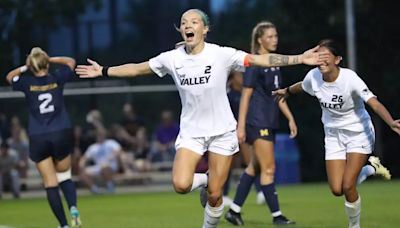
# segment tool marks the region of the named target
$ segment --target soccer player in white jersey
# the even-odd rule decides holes
[[[329,58],[329,53],[317,53],[318,46],[297,56],[288,56],[272,54],[260,55],[253,55],[228,47],[224,47],[204,42],[209,29],[209,20],[205,13],[197,9],[190,9],[182,15],[179,29],[184,40],[184,44],[173,50],[162,53],[146,62],[138,64],[127,64],[115,67],[103,67],[89,59],[90,66],[79,65],[76,70],[81,78],[92,78],[102,76],[129,77],[156,73],[160,78],[168,74],[172,76],[180,94],[182,106],[179,136],[176,141],[176,147],[177,151],[173,169],[173,184],[176,192],[184,194],[201,187],[208,187],[208,202],[205,208],[203,228],[209,228],[216,227],[223,212],[224,206],[222,202],[222,189],[229,173],[232,157],[238,150],[238,141],[236,131],[236,123],[229,104],[226,91],[226,83],[230,70],[244,71],[245,66],[283,66],[300,64],[319,65]],[[195,167],[206,151],[209,151],[209,174],[195,174]]]
[[[324,125],[325,133],[325,151],[326,167],[330,189],[335,196],[340,196],[345,195],[345,205],[348,219],[350,224],[350,228],[360,228],[361,199],[355,187],[365,180],[368,176],[375,175],[381,175],[384,179],[389,180],[391,176],[389,172],[380,162],[379,158],[372,156],[368,159],[371,165],[365,165],[368,155],[373,152],[375,137],[374,128],[369,115],[364,106],[364,102],[368,104],[393,130],[400,135],[400,120],[395,121],[387,110],[377,99],[364,82],[354,71],[344,68],[338,66],[342,59],[339,48],[335,42],[331,40],[324,40],[320,42],[318,51],[330,51],[330,57],[328,61],[317,68],[310,70],[303,81],[286,88],[272,92],[278,100],[285,99],[291,94],[299,93],[304,91],[318,99],[322,109],[322,121]]]

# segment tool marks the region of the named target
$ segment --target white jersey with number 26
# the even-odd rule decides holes
[[[182,105],[182,109],[180,125],[180,135],[188,137],[209,137],[223,134],[236,129],[236,121],[232,113],[227,96],[226,87],[227,78],[231,70],[235,70],[243,72],[245,69],[245,59],[248,54],[242,51],[227,47],[222,47],[214,44],[206,43],[202,52],[196,55],[188,55],[183,46],[176,49],[162,53],[156,57],[150,59],[149,64],[153,72],[162,77],[168,74],[172,76],[180,95]]]
[[[369,128],[371,119],[370,116],[366,110],[364,104],[366,102],[371,98],[375,96],[369,89],[363,80],[352,70],[345,68],[340,68],[340,72],[338,78],[333,82],[325,82],[321,73],[318,68],[314,68],[307,74],[302,83],[303,90],[309,94],[318,98],[320,104],[322,109],[322,121],[325,127],[329,128],[342,129],[357,132],[361,132]]]

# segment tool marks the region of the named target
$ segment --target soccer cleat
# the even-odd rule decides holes
[[[244,226],[244,223],[241,217],[241,213],[238,213],[234,212],[231,208],[225,215],[225,219],[230,223],[236,226]]]
[[[380,175],[385,180],[389,180],[391,179],[391,175],[388,169],[382,165],[379,158],[374,156],[371,156],[368,160],[370,163],[375,169],[376,173],[375,175]]]
[[[273,222],[274,225],[292,225],[296,223],[293,221],[288,220],[287,218],[281,215],[280,216],[274,217]]]
[[[202,188],[200,194],[200,201],[203,208],[205,208],[208,201],[208,184],[207,186]],[[209,172],[208,170],[205,174],[207,175],[207,179],[208,177]]]
[[[223,201],[224,207],[230,207],[230,206],[233,202],[234,201],[227,196],[223,196]]]
[[[59,228],[71,228],[67,225],[62,227],[60,226],[57,227]]]
[[[78,210],[74,207],[72,207],[70,212],[71,216],[71,227],[74,228],[80,228],[82,224]]]

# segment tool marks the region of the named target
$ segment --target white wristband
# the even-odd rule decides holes
[[[26,71],[27,71],[27,66],[25,65],[21,67],[20,68],[20,72],[23,73]]]

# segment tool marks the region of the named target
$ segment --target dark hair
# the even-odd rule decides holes
[[[7,142],[5,141],[1,142],[0,148],[1,147],[2,148],[9,149],[9,146]]]
[[[325,47],[336,57],[341,57],[341,60],[338,66],[343,67],[347,66],[346,65],[345,62],[343,58],[343,54],[341,46],[335,41],[331,39],[323,39],[325,40],[321,40],[318,45],[321,47]]]
[[[343,57],[341,48],[339,44],[335,41],[331,39],[323,39],[325,40],[321,40],[318,45],[321,47],[325,47],[330,50],[330,51],[333,55],[337,57],[338,56]]]

